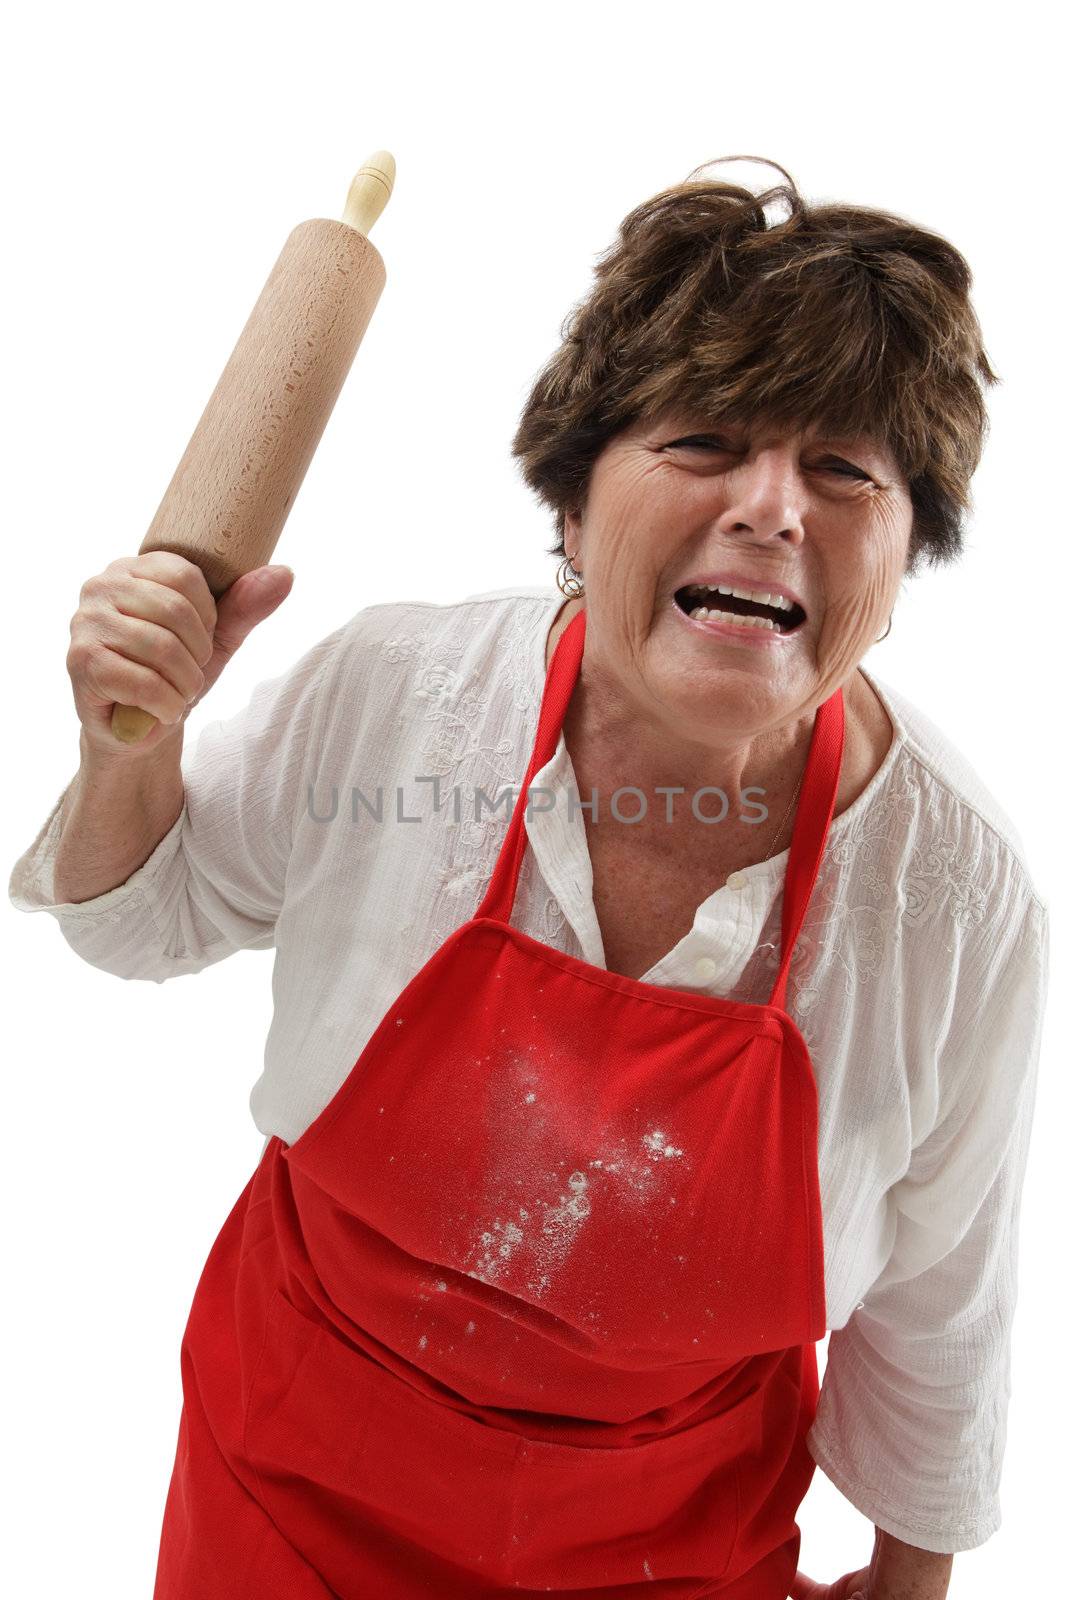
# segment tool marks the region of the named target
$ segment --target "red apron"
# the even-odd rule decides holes
[[[584,649],[585,610],[564,630],[549,666],[534,748],[496,868],[477,915],[453,932],[392,1004],[337,1093],[292,1146],[274,1136],[212,1247],[194,1296],[181,1353],[184,1402],[161,1539],[154,1600],[358,1600],[495,1594],[784,1600],[796,1570],[801,1538],[794,1517],[815,1469],[805,1445],[819,1389],[814,1343],[825,1331],[816,1084],[803,1036],[783,1007],[788,963],[819,867],[838,786],[844,723],[840,689],[817,710],[786,875],[780,968],[769,1005],[740,1003],[646,983],[586,963],[523,934],[509,923],[526,842],[527,786],[555,750]]]

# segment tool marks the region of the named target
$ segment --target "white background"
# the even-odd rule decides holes
[[[968,6],[814,7],[588,4],[402,6],[247,4],[26,6],[8,29],[0,128],[5,156],[4,341],[7,753],[2,845],[10,867],[77,768],[77,728],[64,659],[81,582],[139,545],[198,417],[292,226],[312,216],[339,216],[355,168],[379,146],[396,156],[396,193],[371,234],[389,270],[385,292],[274,555],[297,573],[291,597],[248,641],[186,731],[186,744],[365,604],[397,598],[444,600],[513,583],[552,583],[551,523],[523,486],[508,449],[525,393],[626,212],[707,160],[740,152],[778,160],[806,194],[895,210],[948,236],[973,266],[975,302],[1000,384],[962,564],[912,579],[868,665],[925,710],[964,751],[1020,829],[1037,886],[1056,906],[1063,618],[1062,207],[1054,53],[1035,4],[983,17]],[[247,1106],[270,1016],[270,956],[251,952],[170,984],[124,983],[77,960],[49,916],[20,916],[9,906],[3,922],[6,1042],[4,1187],[5,1579],[10,1594],[149,1596],[180,1411],[179,1342],[203,1259],[262,1149]],[[1063,1016],[1054,973],[1025,1203],[1002,1530],[954,1563],[953,1597],[1043,1593],[1057,1570],[1063,1476],[1062,1260]],[[818,1472],[801,1512],[804,1571],[825,1581],[868,1561],[872,1527]],[[715,174],[769,187],[774,169],[729,167]]]

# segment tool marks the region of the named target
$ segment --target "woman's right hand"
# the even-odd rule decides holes
[[[71,643],[65,660],[83,733],[90,747],[111,756],[143,753],[179,736],[188,711],[203,698],[251,630],[275,610],[291,589],[294,574],[284,566],[263,566],[236,579],[216,602],[200,567],[185,558],[166,550],[118,558],[82,586],[79,606],[70,621]],[[114,704],[140,707],[158,719],[148,735],[134,745],[123,744],[110,730]]]

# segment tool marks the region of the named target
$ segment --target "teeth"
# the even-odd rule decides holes
[[[774,592],[758,591],[750,591],[736,586],[691,584],[685,587],[693,592],[708,595],[717,593],[741,598],[772,606],[785,611],[792,609],[792,602],[782,595]]]
[[[701,606],[688,613],[692,618],[698,620],[715,620],[727,622],[733,625],[760,628],[778,633],[782,631],[778,623],[768,618],[746,616]]]

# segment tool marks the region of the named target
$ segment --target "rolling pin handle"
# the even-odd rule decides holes
[[[395,161],[390,152],[378,149],[364,162],[351,182],[341,221],[366,236],[391,196],[395,181]]]

